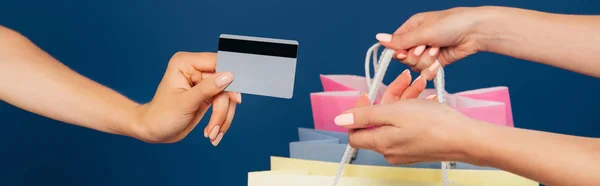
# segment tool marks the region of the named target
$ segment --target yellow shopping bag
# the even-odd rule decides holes
[[[348,164],[344,169],[343,174],[344,180],[354,180],[358,179],[357,183],[369,183],[366,185],[424,185],[437,185],[441,184],[441,169],[435,169],[373,166]],[[248,175],[254,178],[263,177],[269,177],[294,180],[309,179],[306,181],[299,181],[302,183],[319,183],[318,185],[331,183],[338,167],[337,163],[278,157],[271,157],[271,171],[259,172],[253,172]],[[448,176],[449,180],[453,181],[455,186],[461,185],[482,186],[538,186],[539,183],[517,175],[508,172],[497,170],[448,170]],[[344,181],[339,184],[340,186],[353,185],[348,183],[349,181]]]
[[[306,170],[289,170],[275,171],[270,171],[249,172],[248,176],[248,186],[331,186],[333,181],[333,176],[328,176],[312,175]],[[423,182],[399,180],[366,178],[354,177],[342,177],[339,181],[338,185],[343,186],[442,186],[442,183],[428,182]],[[454,184],[451,186],[468,186],[470,185],[458,184]]]

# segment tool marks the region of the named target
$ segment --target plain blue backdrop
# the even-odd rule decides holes
[[[139,102],[146,102],[151,99],[169,59],[176,51],[216,51],[219,33],[228,33],[299,40],[300,46],[294,98],[290,100],[245,95],[243,104],[239,106],[232,127],[216,149],[203,137],[202,130],[195,130],[184,140],[175,144],[161,145],[147,144],[130,138],[106,134],[47,119],[0,102],[0,185],[50,185],[123,186],[246,185],[248,171],[265,170],[269,168],[269,156],[288,156],[288,142],[296,140],[297,127],[313,127],[308,93],[321,91],[319,74],[352,74],[363,75],[363,62],[366,49],[376,41],[374,37],[377,32],[392,32],[413,14],[424,11],[437,10],[460,6],[500,5],[571,14],[600,14],[600,1],[499,0],[423,1],[371,0],[358,1],[340,0],[310,0],[294,1],[272,0],[224,0],[210,1],[188,0],[116,0],[94,1],[64,0],[59,1],[25,0],[1,0],[0,5],[0,24],[19,31],[52,55],[75,70]],[[512,99],[516,127],[583,136],[600,137],[597,113],[600,100],[592,98],[598,94],[600,80],[559,69],[494,54],[480,53],[447,68],[447,89],[451,92],[500,85],[509,86]],[[406,67],[394,62],[385,80],[386,84]],[[203,120],[200,126],[204,126],[208,120]]]

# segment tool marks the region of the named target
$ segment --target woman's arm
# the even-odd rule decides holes
[[[226,72],[215,73],[216,53],[201,53],[179,52],[172,57],[165,72],[162,80],[151,102],[141,105],[108,88],[89,79],[75,72],[59,62],[36,46],[25,37],[7,28],[0,27],[0,75],[0,99],[25,110],[60,121],[109,133],[129,136],[143,141],[155,143],[172,143],[181,140],[194,129],[207,111],[212,105],[212,113],[209,123],[205,129],[205,135],[216,147],[231,124],[235,112],[236,104],[241,102],[240,93],[224,92],[225,88],[233,81],[233,74]]]
[[[0,64],[0,99],[19,108],[44,116],[61,121],[109,133],[132,136],[132,128],[137,122],[136,108],[140,105],[108,88],[97,83],[73,71],[36,46],[25,37],[14,31],[0,26]]]
[[[522,9],[502,7],[483,7],[479,10],[488,18],[484,19],[477,24],[475,33],[483,38],[481,45],[483,50],[541,63],[561,68],[596,77],[600,77],[600,16],[571,15],[547,13]]]
[[[540,182],[547,185],[559,186],[564,185],[598,185],[600,182],[600,139],[580,137],[498,126],[474,121],[477,123],[470,128],[471,139],[464,150],[469,154],[468,160],[475,164],[496,167]]]

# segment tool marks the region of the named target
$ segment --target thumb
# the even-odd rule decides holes
[[[431,43],[433,34],[431,29],[422,27],[420,28],[416,28],[410,31],[402,33],[392,35],[386,34],[377,34],[377,38],[384,47],[393,49],[397,51],[406,50],[421,45],[427,45]]]
[[[214,75],[202,80],[189,90],[185,92],[185,96],[190,103],[197,105],[202,103],[223,91],[234,79],[233,75],[229,72],[221,72],[223,73],[218,73]]]
[[[366,106],[351,109],[336,117],[334,121],[336,125],[345,127],[351,129],[357,129],[368,128],[373,126],[377,126],[388,125],[393,124],[394,118],[394,110],[397,110],[392,107],[396,104],[380,104],[382,105]]]

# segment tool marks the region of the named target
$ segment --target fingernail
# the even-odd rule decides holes
[[[368,97],[368,94],[366,93],[362,93],[360,97]]]
[[[218,125],[216,126],[215,126],[211,132],[210,136],[211,137],[209,138],[214,140],[217,136],[217,135],[219,132],[220,126]]]
[[[423,75],[419,75],[413,82],[413,83],[419,80],[422,76]]]
[[[238,104],[241,104],[242,102],[242,100],[241,93],[237,93]]]
[[[428,96],[424,99],[432,99],[437,95],[433,94]]]
[[[227,84],[231,83],[233,79],[233,75],[231,73],[227,72],[225,73],[223,73],[218,76],[215,81],[217,86],[220,87],[226,86]]]
[[[352,114],[350,113],[345,113],[347,114],[343,114],[338,116],[334,119],[335,124],[340,126],[351,125],[354,123],[354,119]]]
[[[437,47],[433,47],[435,48],[431,48],[429,51],[429,55],[432,56],[433,56],[437,55],[437,54],[439,50],[439,48]]]
[[[398,53],[400,54],[396,54],[398,55],[396,56],[398,59],[402,59],[406,58],[406,55],[402,53]]]
[[[409,80],[410,79],[412,79],[412,77],[410,73],[409,69],[405,69],[402,73],[402,74],[407,73],[408,73]]]
[[[414,53],[416,56],[420,56],[424,51],[426,46],[424,45],[420,45],[422,46],[418,46],[414,51]]]
[[[219,144],[223,137],[224,133],[219,133],[216,138],[212,141],[213,146],[217,146]]]
[[[383,33],[380,33],[376,35],[376,39],[382,42],[391,42],[392,38],[392,35]]]
[[[207,132],[204,132],[204,137],[207,138],[208,136]]]
[[[413,84],[419,80],[422,79],[424,79],[425,85],[427,84],[427,79],[426,78],[422,78],[423,75],[418,76],[415,80],[414,80],[412,84]]]
[[[428,66],[428,70],[433,72],[433,71],[437,69],[437,66],[438,68],[440,64],[438,62],[434,62],[429,68]]]

